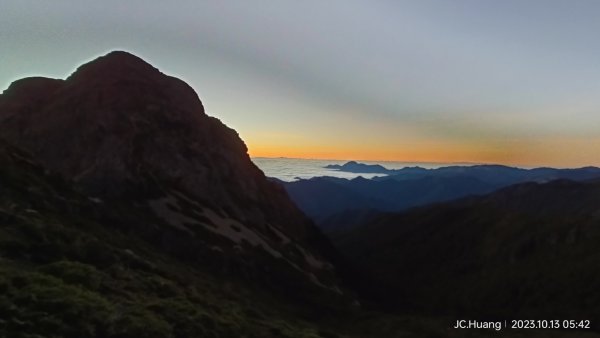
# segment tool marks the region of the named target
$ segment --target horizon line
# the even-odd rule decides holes
[[[555,169],[570,169],[599,168],[599,166],[592,165],[574,166],[559,166],[539,165],[527,166],[529,165],[507,164],[488,162],[455,161],[450,162],[422,161],[391,160],[374,160],[352,159],[315,158],[294,157],[282,156],[248,156],[252,159],[283,159],[298,160],[321,161],[344,161],[347,163],[353,161],[359,163],[366,163],[370,162],[379,163],[396,163],[419,164],[443,164],[451,166],[461,166],[459,165],[474,166],[482,165],[491,166],[501,166],[525,169],[540,169],[544,168]]]

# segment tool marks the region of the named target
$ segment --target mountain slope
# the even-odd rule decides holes
[[[403,213],[381,215],[355,231],[337,234],[336,244],[348,257],[370,270],[384,286],[386,297],[407,307],[430,313],[442,313],[481,317],[492,316],[508,318],[577,318],[594,320],[600,318],[600,295],[594,283],[600,276],[596,267],[600,258],[600,251],[597,244],[600,240],[600,184],[591,182],[587,183],[560,180],[543,184],[529,183],[509,187],[488,195],[413,209]]]
[[[102,201],[90,197],[71,183],[36,163],[29,154],[0,141],[0,262],[0,336],[9,337],[254,337],[355,337],[347,334],[333,335],[332,331],[350,332],[344,328],[330,325],[330,316],[352,316],[352,309],[325,293],[308,289],[298,274],[290,276],[298,279],[295,284],[285,279],[272,280],[275,270],[287,271],[284,263],[276,264],[266,256],[262,260],[264,277],[258,276],[258,261],[247,252],[247,262],[215,252],[211,257],[198,244],[196,256],[185,258],[165,248],[150,238],[164,224],[144,207],[140,207],[135,200]],[[295,292],[287,296],[277,291],[281,284]],[[161,240],[174,238],[165,230],[161,230]],[[144,228],[156,229],[141,233]]]
[[[108,221],[162,251],[183,261],[208,267],[265,285],[300,302],[319,302],[323,297],[332,299],[332,303],[344,304],[354,301],[342,288],[331,261],[336,259],[335,251],[323,236],[291,201],[280,185],[268,181],[263,174],[249,159],[246,148],[236,132],[204,113],[202,104],[193,90],[181,80],[165,75],[141,59],[125,52],[112,52],[80,67],[65,80],[30,78],[15,81],[0,97],[0,137],[32,154],[34,160],[78,187],[84,194],[100,204],[111,205],[107,210],[117,210],[119,215]]]

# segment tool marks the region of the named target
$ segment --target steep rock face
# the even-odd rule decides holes
[[[39,162],[81,186],[90,196],[108,200],[146,189],[154,190],[144,201],[152,212],[166,223],[169,229],[178,233],[175,237],[195,240],[194,250],[199,250],[198,242],[211,249],[228,254],[235,252],[243,256],[249,251],[261,251],[308,277],[313,284],[340,292],[333,281],[333,267],[318,253],[331,250],[313,225],[293,204],[278,184],[267,181],[263,173],[250,161],[246,147],[235,131],[227,127],[217,119],[206,115],[202,104],[194,90],[181,80],[165,75],[138,57],[125,52],[112,52],[80,67],[67,79],[28,78],[14,82],[0,97],[0,137],[32,153]],[[225,240],[216,242],[212,235]]]
[[[199,197],[212,200],[217,205],[228,206],[254,221],[286,222],[286,226],[297,236],[304,236],[304,220],[277,186],[266,181],[262,172],[250,162],[245,145],[234,130],[228,128],[217,119],[207,116],[200,101],[191,87],[180,80],[165,75],[135,56],[122,52],[114,52],[82,66],[65,81],[40,78],[34,78],[17,81],[4,92],[0,100],[0,120],[3,137],[30,150],[48,167],[80,182],[94,192],[101,193],[111,192],[126,181],[137,182],[143,176],[149,174],[175,182]],[[244,204],[244,210],[236,210],[239,204]],[[262,213],[266,209],[272,210],[268,216]]]

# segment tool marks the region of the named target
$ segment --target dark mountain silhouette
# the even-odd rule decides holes
[[[329,165],[325,166],[325,168],[342,171],[356,173],[377,173],[386,174],[391,171],[380,165],[371,165],[367,164],[359,163],[355,161],[350,161],[342,165]]]
[[[206,225],[204,229],[238,241],[244,239],[268,251],[284,243],[307,242],[318,236],[308,219],[293,205],[279,185],[267,181],[262,173],[250,160],[245,146],[236,133],[214,118],[207,116],[200,101],[193,90],[182,81],[163,74],[136,56],[123,52],[113,52],[82,66],[66,80],[36,78],[19,80],[9,87],[0,98],[0,136],[30,152],[45,166],[80,184],[91,195],[110,198],[126,193],[125,189],[144,188],[156,183],[160,191],[148,201],[159,215],[184,233],[193,232],[185,223],[196,223],[190,213],[184,215],[176,210],[185,204],[199,208],[196,212],[211,220],[217,227]],[[241,223],[242,231],[232,231],[227,223]],[[194,196],[192,202],[185,202],[185,194]],[[240,235],[246,231],[249,237]],[[250,237],[258,236],[253,242]]]
[[[172,297],[182,297],[187,291],[181,284],[196,283],[207,273],[229,283],[244,279],[248,286],[256,285],[295,304],[311,307],[310,314],[324,313],[334,308],[349,308],[354,299],[341,285],[332,263],[338,257],[329,242],[290,200],[282,186],[268,180],[250,160],[245,146],[235,131],[205,114],[202,104],[192,89],[181,80],[165,75],[136,56],[123,52],[113,52],[82,66],[66,80],[28,78],[14,82],[0,97],[0,136],[11,145],[2,143],[2,222],[1,267],[10,280],[0,280],[0,289],[10,288],[11,299],[2,298],[14,323],[0,322],[14,332],[22,322],[32,334],[50,327],[63,330],[70,312],[95,300],[119,313],[129,297],[153,301],[152,290],[128,283],[126,279],[156,278],[156,286],[172,287]],[[74,291],[86,299],[74,299],[63,308],[58,298],[55,305],[36,303],[24,307],[18,304],[22,285],[9,278],[23,274],[33,288],[43,288],[45,276],[29,275],[39,269],[78,269],[77,273],[113,274],[108,269],[125,269],[123,279],[99,276],[100,290],[77,290],[55,283],[58,289],[42,290],[35,297],[49,297],[51,292]],[[119,331],[106,312],[92,313],[93,318],[79,318],[92,331],[80,336],[100,336],[103,325]],[[168,323],[168,316],[135,303],[131,310],[150,321],[157,316]],[[52,323],[43,324],[44,317],[32,315],[37,311],[55,311]],[[180,336],[187,336],[172,325],[161,328]],[[61,270],[58,277],[68,282],[70,272]],[[126,296],[115,288],[135,288]],[[18,266],[32,267],[19,272]]]
[[[387,176],[366,179],[361,177],[353,179],[345,179],[328,177],[308,179],[282,183],[295,203],[321,227],[334,228],[352,227],[357,222],[353,216],[358,212],[364,215],[370,214],[369,210],[377,210],[385,212],[405,210],[412,207],[447,201],[467,196],[485,194],[509,185],[526,182],[545,182],[557,179],[567,179],[582,181],[600,177],[600,169],[593,167],[573,169],[561,169],[547,168],[525,169],[496,165],[476,165],[474,166],[453,166],[434,169],[426,169],[418,167],[410,167],[394,170],[385,169]],[[349,162],[339,168],[350,168],[351,173],[356,168],[371,166],[353,162]]]
[[[600,272],[594,268],[599,255],[600,189],[598,182],[577,182],[566,180],[558,180],[547,183],[527,183],[508,187],[488,195],[412,209],[403,213],[380,214],[369,222],[351,231],[334,233],[337,245],[348,257],[370,271],[379,284],[384,297],[393,304],[424,312],[476,317],[517,318],[587,318],[593,321],[600,317],[599,296],[595,281],[600,277]]]
[[[144,185],[149,177],[170,182],[201,199],[228,210],[232,217],[238,214],[250,223],[271,223],[276,227],[285,222],[287,233],[294,237],[308,236],[309,223],[291,203],[279,186],[268,182],[260,170],[249,160],[246,147],[235,131],[225,126],[217,119],[206,115],[201,102],[191,87],[180,80],[163,74],[136,56],[123,52],[113,52],[82,66],[66,80],[35,78],[16,81],[0,96],[0,136],[32,153],[45,166],[75,180],[93,194],[114,194],[127,185]]]

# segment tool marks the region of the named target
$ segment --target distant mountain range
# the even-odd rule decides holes
[[[420,178],[430,176],[445,176],[468,175],[490,183],[509,185],[519,182],[532,181],[539,182],[562,178],[576,180],[586,179],[597,177],[600,170],[599,168],[591,166],[573,169],[560,169],[544,167],[530,169],[526,169],[501,165],[478,165],[466,166],[462,165],[446,166],[437,168],[429,169],[417,166],[410,167],[406,167],[399,169],[389,169],[377,164],[365,164],[354,161],[350,161],[342,165],[326,165],[325,168],[335,170],[352,173],[379,174],[383,175],[373,179],[378,180],[385,180],[389,178],[400,180]]]
[[[364,221],[366,216],[373,213],[365,211],[401,211],[413,207],[451,200],[467,196],[485,194],[510,185],[526,182],[546,182],[558,179],[568,179],[576,181],[582,181],[600,177],[600,168],[592,167],[573,169],[562,169],[546,168],[524,169],[498,165],[451,166],[434,169],[428,169],[417,167],[411,167],[391,170],[379,165],[369,165],[351,161],[343,165],[329,165],[328,168],[357,173],[380,173],[386,175],[370,179],[360,177],[353,179],[345,179],[329,177],[321,177],[282,183],[294,202],[325,231],[330,231],[351,226]]]
[[[350,258],[370,273],[379,284],[380,296],[394,304],[429,313],[442,310],[449,313],[492,318],[588,318],[593,322],[600,319],[600,292],[597,287],[600,271],[597,267],[600,257],[600,182],[577,182],[566,180],[558,180],[546,183],[524,183],[508,187],[484,196],[474,197],[412,209],[402,213],[383,213],[372,218],[369,222],[349,231],[333,233],[333,238],[338,247]]]
[[[326,165],[325,168],[330,169],[337,170],[354,173],[376,173],[387,174],[392,171],[380,165],[371,165],[367,164],[359,163],[355,161],[350,161],[342,165],[332,164],[334,165]]]

